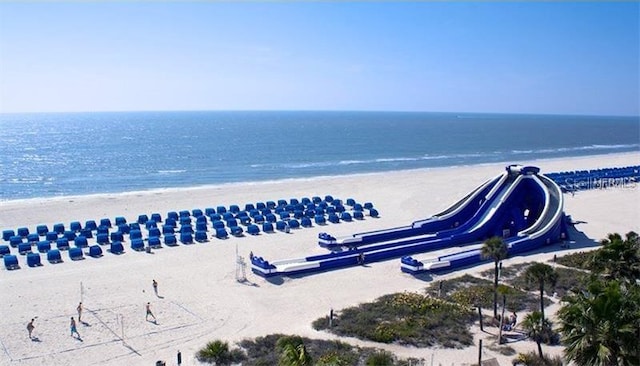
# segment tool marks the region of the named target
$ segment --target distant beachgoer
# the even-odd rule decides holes
[[[177,356],[177,364],[180,366],[182,363],[182,356],[180,351],[178,349]]]
[[[156,317],[154,315],[151,310],[151,306],[149,301],[146,305],[146,320],[148,321],[149,316],[153,317],[154,322],[156,321]]]
[[[361,252],[358,257],[358,262],[360,265],[364,264],[365,260],[365,256],[363,252]]]
[[[75,333],[79,339],[80,337],[80,336],[77,330],[76,322],[74,318],[72,317],[71,316],[70,325],[70,329],[71,335],[72,337]]]
[[[152,281],[153,288],[156,296],[158,296],[158,284],[156,280],[154,278]]]
[[[253,252],[251,251],[250,250],[249,256],[250,260],[253,260],[254,256]]]
[[[33,339],[32,334],[33,331],[35,327],[33,323],[34,323],[35,319],[36,318],[32,318],[30,322],[29,322],[27,326],[28,334],[30,339]]]
[[[82,322],[81,318],[82,314],[83,308],[82,302],[81,301],[77,307],[78,318],[78,322]]]

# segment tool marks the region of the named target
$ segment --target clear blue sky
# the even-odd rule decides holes
[[[412,2],[406,3],[360,2],[346,3],[334,2],[194,2],[185,4],[168,2],[102,3],[83,2],[67,3],[28,2],[21,3],[0,3],[0,112],[175,110],[374,110],[622,115],[640,115],[640,4],[636,2],[607,3],[603,2],[555,3],[547,2]]]

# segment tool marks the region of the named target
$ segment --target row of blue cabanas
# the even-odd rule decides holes
[[[565,191],[573,192],[575,191],[593,189],[601,189],[622,187],[640,182],[640,165],[620,167],[585,170],[566,171],[544,174],[557,184]]]
[[[5,268],[14,268],[14,262],[18,258],[12,253],[11,248],[16,248],[19,254],[26,256],[28,266],[37,266],[41,264],[40,254],[46,254],[48,262],[55,263],[61,262],[60,251],[68,251],[71,259],[83,259],[83,249],[88,249],[88,256],[99,257],[103,254],[101,246],[109,246],[108,252],[119,254],[124,252],[123,242],[130,241],[131,250],[142,251],[161,247],[209,241],[210,227],[213,232],[212,236],[221,239],[232,236],[257,235],[261,232],[288,231],[292,229],[322,225],[328,222],[336,223],[356,219],[364,219],[364,211],[368,209],[370,216],[377,216],[378,212],[370,202],[361,204],[350,198],[344,202],[327,194],[323,200],[319,197],[261,202],[245,205],[242,211],[238,205],[220,206],[213,208],[173,211],[169,211],[164,218],[158,213],[138,215],[137,220],[129,223],[124,216],[117,216],[112,222],[110,218],[103,218],[98,221],[88,219],[83,226],[79,221],[72,221],[67,228],[63,223],[54,224],[51,231],[46,224],[37,225],[35,232],[30,232],[29,227],[21,227],[16,230],[3,230],[3,239],[10,245],[0,245],[0,257],[5,257]]]

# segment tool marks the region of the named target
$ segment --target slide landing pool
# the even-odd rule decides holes
[[[319,233],[319,245],[332,249],[330,253],[300,258],[269,261],[257,255],[251,260],[252,272],[264,277],[321,272],[362,264],[400,258],[402,271],[410,273],[456,269],[483,261],[480,255],[481,243],[489,237],[498,236],[503,237],[511,255],[529,251],[558,241],[566,236],[563,209],[563,197],[560,187],[550,179],[540,173],[540,169],[532,166],[508,165],[502,173],[480,185],[444,211],[423,220],[415,221],[411,225],[356,234],[337,239],[326,233]],[[445,249],[446,255],[419,260],[410,256]]]

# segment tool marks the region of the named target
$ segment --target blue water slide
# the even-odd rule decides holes
[[[507,246],[509,255],[514,255],[529,251],[560,240],[562,236],[563,206],[563,197],[560,187],[547,177],[540,175],[533,175],[528,177],[528,191],[537,190],[542,196],[539,203],[544,203],[543,207],[531,225],[504,239]],[[406,272],[415,273],[426,271],[450,270],[479,263],[488,260],[481,257],[481,245],[477,245],[470,249],[447,254],[428,260],[421,261],[414,258],[405,258],[401,265],[401,269]],[[509,207],[509,203],[507,202],[501,206]]]
[[[477,206],[462,224],[439,231],[407,237],[389,235],[390,239],[373,244],[361,246],[355,249],[302,258],[280,260],[269,262],[262,259],[252,262],[252,270],[262,276],[284,275],[297,273],[325,271],[358,264],[363,262],[373,262],[402,257],[402,270],[410,273],[448,268],[456,268],[481,261],[479,242],[495,235],[503,236],[513,253],[529,250],[534,246],[548,243],[559,239],[562,217],[562,195],[559,187],[548,178],[538,175],[539,168],[531,167],[508,166],[506,173],[486,182],[453,206],[440,214],[445,220],[474,205]],[[405,256],[464,245],[476,244],[472,247],[467,247],[431,260],[424,263]],[[385,231],[373,232],[373,235],[394,233],[394,228]]]
[[[351,247],[360,247],[364,245],[373,244],[396,239],[399,239],[428,234],[435,233],[441,230],[456,228],[471,218],[480,209],[482,204],[492,195],[494,191],[506,183],[508,175],[506,172],[485,182],[461,199],[443,211],[437,214],[425,219],[413,222],[412,225],[361,233],[357,233],[343,238],[334,238],[322,232],[319,242],[320,245],[326,247],[344,246]]]

